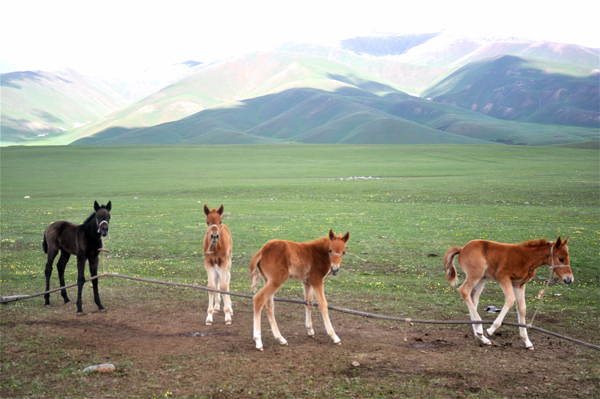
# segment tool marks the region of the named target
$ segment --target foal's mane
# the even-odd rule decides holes
[[[310,244],[317,245],[323,244],[325,242],[329,241],[329,239],[326,235],[325,237],[321,237],[311,241],[306,242],[306,244]]]
[[[550,243],[545,238],[541,238],[543,239],[531,240],[527,241],[522,243],[521,245],[525,247],[531,247],[529,248],[546,246]]]
[[[89,223],[92,219],[93,218],[95,217],[96,213],[97,212],[92,213],[83,223],[84,225]]]

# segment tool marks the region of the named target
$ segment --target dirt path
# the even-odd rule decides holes
[[[23,318],[17,308],[2,307],[3,364],[3,384],[10,380],[40,380],[53,396],[132,397],[198,396],[217,397],[311,397],[324,395],[347,397],[392,396],[467,397],[475,394],[492,397],[599,397],[600,371],[598,352],[557,338],[534,333],[529,334],[536,350],[527,351],[519,338],[517,327],[503,327],[491,347],[481,347],[472,335],[470,326],[407,326],[397,323],[383,322],[332,312],[331,317],[335,330],[342,340],[342,346],[333,345],[326,333],[318,309],[313,314],[316,338],[306,337],[302,306],[277,302],[276,313],[279,326],[289,345],[281,346],[274,340],[263,314],[263,334],[264,352],[255,351],[252,336],[251,301],[234,299],[234,322],[230,327],[223,324],[222,313],[216,314],[214,326],[204,326],[205,301],[198,301],[198,306],[182,306],[174,301],[146,300],[127,305],[111,305],[106,313],[90,312],[85,317],[76,317],[73,305],[56,305]],[[90,364],[114,363],[118,372],[108,375],[86,375],[77,372]],[[37,396],[24,385],[3,391],[3,397]],[[45,372],[40,376],[35,367],[25,367],[36,362],[43,365]]]

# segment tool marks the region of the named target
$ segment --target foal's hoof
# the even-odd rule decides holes
[[[77,316],[85,316],[86,315],[82,310],[81,312],[77,312]]]
[[[525,348],[532,351],[534,350],[534,347],[532,346]]]
[[[205,325],[210,326],[212,325],[212,322],[208,321],[207,322],[206,320]]]
[[[226,320],[225,325],[231,325],[232,323],[232,321],[227,321]]]
[[[106,311],[106,309],[102,308],[104,309],[99,309],[100,314],[101,313],[105,313]]]
[[[46,308],[50,308],[52,306],[50,304],[46,304],[45,306]]]
[[[343,345],[342,344],[341,340],[340,342],[335,343],[335,345],[339,346]]]

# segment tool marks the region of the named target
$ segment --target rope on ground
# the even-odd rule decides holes
[[[436,320],[427,320],[380,315],[328,305],[328,309],[354,315],[370,318],[392,321],[404,322],[411,326],[413,323],[428,324],[492,324],[492,321],[482,321]],[[85,282],[104,277],[113,277],[149,283],[197,289],[239,297],[248,298],[253,298],[254,295],[229,292],[191,284],[171,282],[121,275],[115,273],[103,274],[105,273],[94,276]],[[582,345],[596,350],[600,350],[600,346],[566,336],[538,327],[524,324],[509,322],[503,322],[504,325],[528,328]],[[0,303],[6,304],[7,303],[31,298],[73,287],[77,285],[76,283],[70,285],[32,295],[0,296]],[[299,304],[313,306],[317,306],[317,302],[310,302],[299,300],[280,298],[274,298],[274,301]]]

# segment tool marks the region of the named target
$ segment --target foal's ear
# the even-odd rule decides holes
[[[97,211],[99,210],[100,206],[96,200],[94,203],[94,210]]]
[[[568,237],[563,241],[562,241],[560,236],[559,236],[556,242],[556,247],[558,248],[562,246],[566,246],[567,243],[569,239],[569,237]]]
[[[106,204],[105,208],[109,211],[111,211],[111,201],[110,201]]]
[[[349,231],[347,231],[347,232],[342,238],[342,240],[345,242],[343,243],[347,243],[349,239]]]
[[[211,212],[210,211],[206,204],[204,206],[204,211],[205,215],[207,215]]]
[[[329,234],[329,239],[332,240],[335,238],[335,234],[332,229],[330,229]]]
[[[222,216],[224,208],[222,204],[221,205],[217,212]]]

